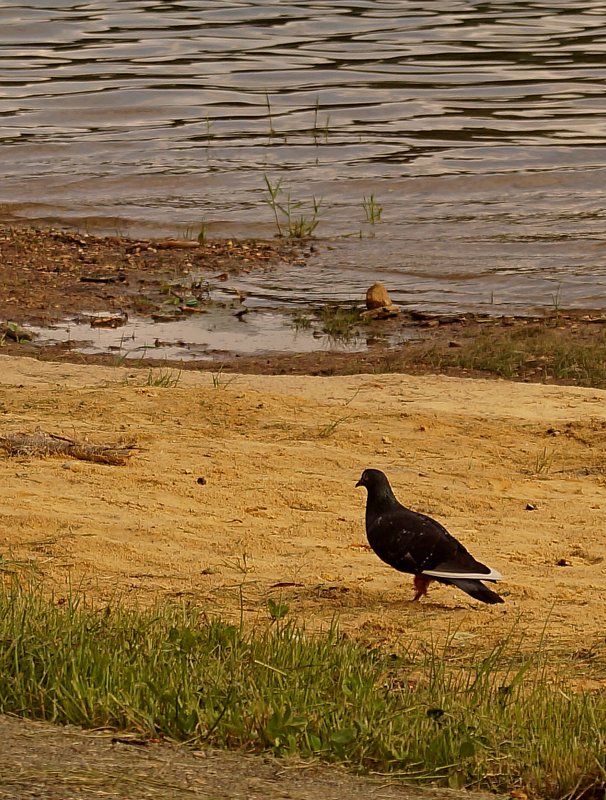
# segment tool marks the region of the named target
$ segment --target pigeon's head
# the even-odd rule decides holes
[[[369,492],[375,489],[382,489],[387,485],[389,485],[385,474],[379,470],[373,469],[365,469],[357,483],[356,482],[356,487],[365,486]]]

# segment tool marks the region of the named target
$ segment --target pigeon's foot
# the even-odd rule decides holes
[[[416,593],[413,599],[413,602],[418,602],[422,597],[427,595],[428,591],[428,587],[432,580],[433,579],[420,575],[415,575],[413,582]]]

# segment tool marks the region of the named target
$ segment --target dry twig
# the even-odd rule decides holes
[[[35,456],[43,456],[55,455],[70,456],[77,459],[113,465],[124,465],[137,445],[131,444],[100,445],[86,442],[78,442],[71,439],[53,434],[38,431],[32,434],[24,433],[14,433],[0,436],[0,447],[7,451],[8,455]]]

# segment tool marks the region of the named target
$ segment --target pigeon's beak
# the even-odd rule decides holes
[[[355,488],[363,486],[362,478],[360,478],[355,485]]]

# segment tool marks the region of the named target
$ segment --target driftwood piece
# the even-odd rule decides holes
[[[100,445],[86,442],[80,442],[64,437],[39,431],[33,433],[14,433],[0,436],[0,445],[9,455],[34,456],[46,456],[55,455],[70,456],[77,459],[113,465],[124,465],[137,445],[131,444]]]

